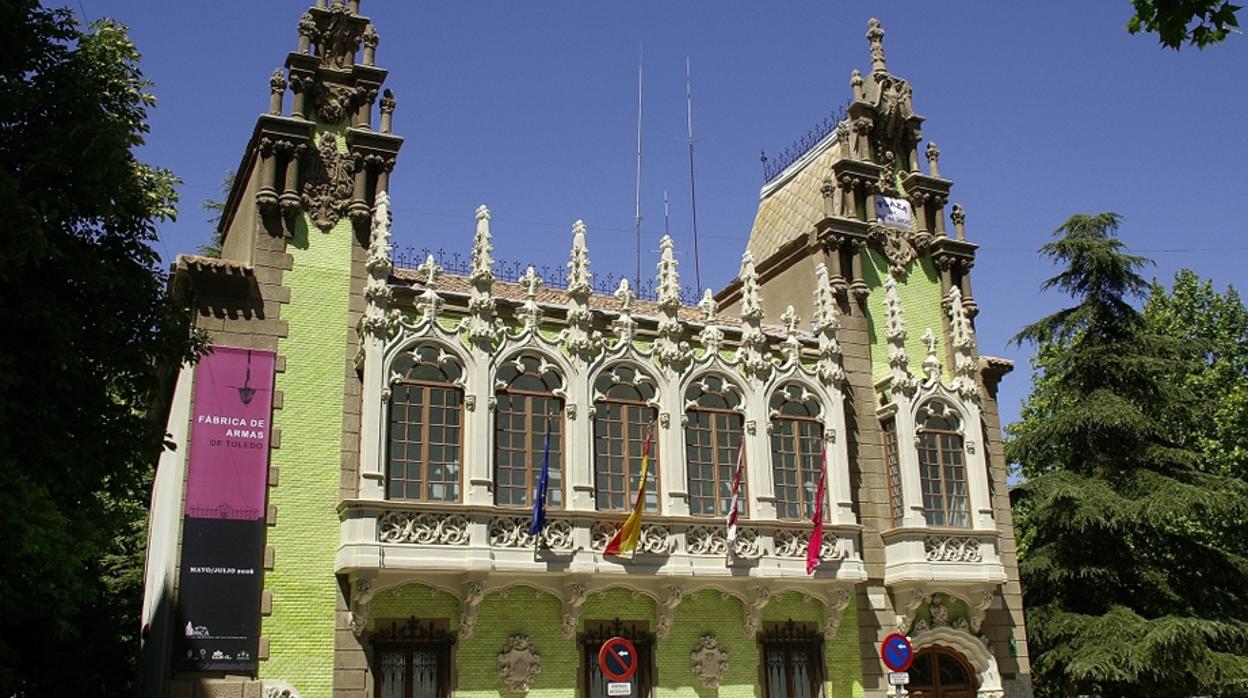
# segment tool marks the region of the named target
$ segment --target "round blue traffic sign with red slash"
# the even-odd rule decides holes
[[[882,660],[886,667],[895,672],[904,672],[908,670],[913,662],[914,654],[910,641],[903,635],[898,633],[893,633],[886,637],[881,645],[880,654]]]
[[[622,682],[630,680],[636,672],[638,665],[638,659],[637,652],[634,646],[628,639],[616,636],[609,639],[603,644],[600,650],[598,660],[600,670],[604,677],[611,681]]]

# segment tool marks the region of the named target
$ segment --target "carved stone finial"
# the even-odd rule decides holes
[[[786,335],[791,336],[796,335],[800,321],[793,305],[789,304],[784,312],[779,318],[784,328]]]
[[[271,96],[270,107],[270,115],[282,115],[282,105],[284,93],[287,87],[287,83],[284,70],[277,67],[271,76],[270,81]]]
[[[525,327],[536,331],[542,317],[543,312],[537,301],[537,292],[543,284],[541,279],[535,272],[533,267],[529,266],[524,274],[518,281],[525,290],[526,299],[523,304],[521,312]]]
[[[475,211],[476,229],[471,256],[471,265],[472,269],[469,279],[474,282],[481,281],[491,284],[496,279],[493,271],[494,261],[491,254],[494,249],[490,228],[491,213],[485,204],[481,204]]]
[[[956,239],[960,241],[965,241],[965,226],[966,216],[963,207],[956,202],[951,209],[950,218],[955,227],[956,235]]]
[[[976,345],[975,332],[960,290],[956,285],[949,290],[949,308],[951,341],[954,351],[954,375],[951,388],[963,398],[969,400],[978,399],[978,388],[976,378],[976,363],[974,357]]]
[[[443,273],[443,268],[437,264],[433,255],[429,253],[424,263],[417,267],[416,271],[420,274],[424,276],[423,283],[427,288],[434,288],[436,285],[436,281]]]
[[[728,654],[720,645],[715,635],[709,634],[701,637],[698,643],[693,649],[690,656],[690,669],[700,681],[705,688],[718,687],[728,668]]]
[[[851,74],[851,85],[854,101],[862,101],[865,97],[863,87],[864,83],[860,70],[854,69]]]
[[[742,281],[741,309],[740,313],[741,319],[748,319],[761,320],[764,314],[755,263],[752,253],[747,250],[743,255],[741,268],[739,275]]]
[[[622,312],[627,313],[631,311],[632,304],[636,297],[635,293],[631,289],[627,278],[621,278],[619,286],[613,295],[619,301]]]
[[[678,307],[680,303],[680,293],[678,267],[678,263],[675,259],[673,242],[669,235],[664,235],[660,242],[660,260],[657,265],[657,299],[660,307]]]
[[[929,167],[930,173],[933,178],[940,178],[939,167],[938,162],[941,154],[940,151],[934,142],[928,141],[925,152]]]
[[[707,288],[697,306],[703,314],[703,318],[705,322],[710,323],[716,319],[718,305],[713,296],[712,290]]]
[[[567,291],[570,296],[587,296],[592,292],[589,253],[586,242],[586,227],[584,222],[578,219],[572,226],[572,246],[570,258],[567,264],[568,272],[567,280],[568,284]]]
[[[379,44],[380,39],[375,27],[372,23],[369,23],[366,28],[362,36],[362,40],[364,48],[364,54],[363,61],[365,66],[371,66],[375,64],[375,60],[376,50]]]
[[[311,52],[311,45],[317,34],[317,24],[314,18],[310,12],[305,12],[302,16],[297,26],[297,30],[299,35],[299,53],[307,55]]]
[[[586,227],[583,221],[577,220],[572,228],[572,248],[570,258],[568,262],[567,293],[569,300],[566,318],[567,326],[560,334],[561,343],[569,355],[586,361],[595,354],[600,344],[601,335],[593,330],[593,318],[588,303],[592,291],[589,253],[586,242]]]
[[[681,343],[683,328],[677,313],[681,305],[679,279],[672,241],[669,235],[664,235],[660,243],[661,256],[657,266],[657,298],[660,314],[657,330],[658,334],[654,347],[654,354],[664,366],[673,367],[681,365],[690,358],[687,343]]]
[[[868,29],[866,36],[869,43],[872,66],[872,72],[887,72],[883,42],[885,32],[879,20],[875,18],[871,18],[868,23]]]
[[[393,115],[397,105],[397,101],[392,91],[388,88],[383,90],[382,96],[379,101],[379,110],[381,115],[380,132],[384,134],[388,134],[392,132],[393,124]]]
[[[508,640],[502,651],[497,656],[497,673],[510,691],[516,693],[528,693],[531,684],[542,671],[542,658],[527,635],[513,635]]]

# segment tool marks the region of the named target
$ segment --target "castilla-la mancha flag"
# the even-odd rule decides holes
[[[635,550],[641,528],[645,499],[646,484],[648,479],[649,457],[651,435],[648,429],[644,439],[640,477],[638,483],[633,510],[609,542],[604,550],[604,555],[621,555]]]

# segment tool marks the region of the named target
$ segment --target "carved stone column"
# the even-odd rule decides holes
[[[276,144],[271,138],[265,137],[260,140],[259,149],[260,159],[258,176],[259,188],[256,195],[256,203],[262,214],[266,215],[275,212],[278,202],[278,197],[274,186],[275,166],[274,157]]]
[[[366,28],[362,38],[364,48],[363,53],[363,64],[367,66],[371,66],[375,65],[376,50],[379,44],[379,36],[373,24],[369,23]]]
[[[352,152],[350,156],[354,161],[354,173],[353,196],[348,208],[348,215],[356,225],[366,225],[372,215],[366,199],[368,169],[365,165],[363,156]]]
[[[277,68],[272,75],[270,79],[271,96],[269,114],[276,116],[280,116],[283,112],[283,103],[284,93],[287,85],[284,72],[282,68]]]
[[[286,143],[287,149],[284,154],[285,160],[285,168],[283,190],[279,200],[279,204],[284,217],[291,218],[301,209],[301,199],[298,192],[299,164],[307,149],[305,144]]]
[[[384,134],[388,134],[392,132],[392,128],[393,114],[397,105],[393,92],[389,89],[385,89],[382,94],[379,106],[380,112],[380,132]]]

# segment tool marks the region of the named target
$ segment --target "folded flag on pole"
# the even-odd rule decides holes
[[[646,485],[648,476],[650,441],[651,435],[648,429],[643,442],[640,477],[633,509],[623,524],[616,532],[604,550],[603,555],[621,555],[635,550],[641,528],[642,516],[644,509]]]
[[[539,536],[544,528],[546,521],[546,503],[549,478],[549,460],[551,436],[551,424],[549,414],[546,418],[545,440],[542,466],[535,493],[531,522],[529,528],[530,535]]]
[[[732,555],[737,533],[737,524],[740,506],[740,495],[745,457],[745,441],[742,437],[739,448],[737,462],[734,472],[731,489],[731,501],[729,511],[727,515],[727,534],[726,538],[728,555]]]
[[[815,496],[814,511],[812,518],[812,531],[808,542],[806,569],[808,575],[813,574],[820,564],[823,538],[823,512],[825,496],[826,461],[827,457],[825,448],[821,461],[819,478]]]

